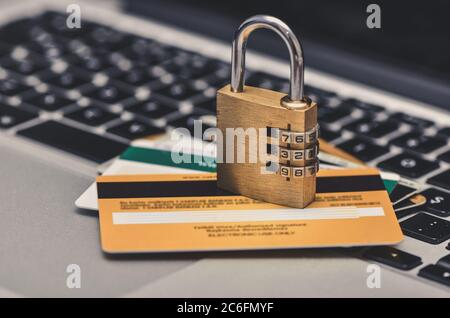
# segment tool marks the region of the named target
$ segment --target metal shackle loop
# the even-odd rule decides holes
[[[288,48],[290,56],[290,88],[287,98],[289,102],[301,102],[303,98],[304,72],[304,62],[302,46],[293,32],[284,22],[277,18],[266,15],[256,15],[249,18],[242,23],[235,33],[232,48],[232,55],[231,92],[242,92],[244,87],[245,53],[248,38],[253,31],[259,29],[263,28],[272,30],[282,37]]]

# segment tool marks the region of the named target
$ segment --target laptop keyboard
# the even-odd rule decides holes
[[[38,16],[21,19],[0,27],[0,129],[99,163],[106,161],[121,153],[133,139],[153,134],[161,134],[175,127],[185,127],[192,130],[193,119],[215,118],[215,91],[229,82],[230,66],[224,62],[114,29],[97,23],[84,21],[82,29],[66,29],[66,16],[55,12],[46,12]],[[321,137],[368,163],[429,185],[423,193],[430,201],[414,215],[398,214],[405,235],[446,253],[443,245],[450,237],[450,221],[446,220],[450,214],[450,150],[449,145],[450,127],[440,127],[431,121],[399,112],[391,113],[381,105],[352,98],[344,98],[337,93],[306,85],[305,93],[320,104],[318,116],[321,127]],[[365,251],[365,257],[402,270],[409,270],[422,264],[420,256],[389,247],[377,247]],[[288,80],[264,73],[248,71],[246,84],[284,92],[288,91]],[[445,267],[442,261],[422,267],[418,275],[448,286],[449,267]]]

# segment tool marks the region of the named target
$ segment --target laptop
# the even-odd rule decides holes
[[[447,12],[450,8],[447,3],[407,4],[379,1],[381,12],[381,28],[367,28],[367,3],[356,1],[262,1],[228,2],[167,0],[163,1],[76,1],[81,10],[81,29],[68,29],[66,25],[68,1],[0,1],[0,158],[1,162],[0,295],[8,297],[34,296],[55,297],[435,297],[450,297],[450,145],[450,74]],[[306,63],[305,93],[318,102],[322,138],[373,166],[397,173],[407,180],[418,183],[429,200],[426,205],[410,213],[397,215],[406,239],[396,246],[361,249],[337,249],[146,255],[109,255],[101,252],[96,214],[74,207],[74,202],[98,174],[98,166],[120,154],[134,138],[170,131],[174,127],[191,127],[192,120],[215,114],[215,91],[229,82],[232,33],[245,18],[258,13],[274,15],[287,22],[298,35],[304,46]],[[288,89],[288,57],[286,47],[276,35],[261,31],[250,39],[247,57],[246,84],[281,91]],[[74,266],[79,269],[80,285],[73,288],[68,282]],[[380,284],[370,284],[376,269]]]

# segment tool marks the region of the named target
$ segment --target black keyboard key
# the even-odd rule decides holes
[[[382,263],[393,267],[398,269],[405,270],[410,270],[422,264],[421,258],[412,254],[402,251],[393,247],[387,246],[375,246],[377,247],[372,247],[365,251],[363,255],[364,258]]]
[[[405,235],[409,236],[416,239],[432,244],[439,244],[449,239],[450,237],[450,222],[425,213],[419,213],[404,221],[400,223],[400,225]]]
[[[112,75],[112,77],[133,86],[142,85],[158,79],[162,76],[154,73],[148,68],[133,68],[127,71],[120,71]]]
[[[37,117],[37,115],[21,109],[4,104],[0,104],[0,129],[6,129],[27,121]]]
[[[154,65],[169,59],[175,55],[176,51],[170,47],[164,45],[160,43],[146,39],[136,39],[130,46],[123,50],[118,51],[127,58],[134,63],[138,64],[149,65]]]
[[[84,75],[79,72],[75,71],[66,71],[60,74],[52,73],[46,78],[42,80],[47,83],[63,89],[73,89],[80,86],[90,82],[92,77]]]
[[[98,135],[93,134],[53,121],[49,121],[39,125],[20,131],[19,134],[26,137],[51,146],[88,159],[100,163],[110,159],[121,153],[126,149],[127,145],[122,143],[117,142]]]
[[[24,84],[20,83],[16,80],[11,78],[6,79],[0,80],[0,94],[1,94],[9,96],[13,96],[23,92],[29,89],[30,87]]]
[[[164,87],[156,92],[156,94],[178,101],[182,101],[192,97],[196,95],[201,94],[201,91],[197,90],[189,81],[182,81],[175,83],[168,86]]]
[[[432,126],[434,124],[432,121],[421,118],[416,117],[402,113],[399,112],[394,114],[390,115],[390,118],[394,119],[412,126],[415,128],[423,128]]]
[[[134,94],[133,92],[120,88],[114,85],[109,84],[91,91],[84,94],[86,96],[108,104],[116,103],[123,100],[133,96]]]
[[[443,284],[447,286],[450,286],[450,270],[447,268],[442,267],[438,265],[434,265],[430,264],[419,271],[418,276],[423,277],[436,282]]]
[[[187,128],[191,134],[194,134],[194,129],[195,125],[200,125],[197,127],[201,128],[197,131],[201,132],[201,136],[193,136],[196,137],[202,138],[203,134],[205,130],[211,128],[215,128],[216,126],[215,116],[209,115],[189,114],[169,122],[169,125],[175,128]]]
[[[99,26],[101,27],[94,27],[87,35],[83,37],[83,41],[94,48],[103,50],[108,51],[113,51],[127,46],[131,44],[134,38],[134,37],[130,35],[108,27]]]
[[[33,59],[29,59],[29,58],[21,60],[17,60],[9,58],[1,62],[3,63],[0,65],[4,68],[23,75],[30,75],[43,70],[49,67],[49,63],[41,60]]]
[[[322,106],[319,105],[318,110],[318,120],[320,124],[321,122],[330,124],[336,121],[343,119],[351,115],[351,109],[345,107],[339,108],[334,108]]]
[[[220,65],[215,61],[202,56],[196,54],[192,55],[189,54],[187,57],[177,57],[172,60],[165,62],[161,65],[167,72],[175,75],[184,79],[197,79],[211,74],[217,70]]]
[[[438,129],[438,134],[443,136],[446,137],[450,137],[450,127],[446,127],[444,128],[443,128],[439,130]]]
[[[448,152],[445,152],[438,156],[438,159],[444,161],[448,163],[450,163],[450,151],[446,151]]]
[[[450,194],[439,190],[434,188],[430,188],[420,193],[426,197],[427,201],[425,206],[420,207],[430,213],[434,214],[438,216],[445,217],[450,216]]]
[[[445,256],[438,260],[440,261],[437,262],[437,266],[438,265],[445,268],[450,269],[450,254],[449,254]]]
[[[378,113],[384,111],[384,107],[377,105],[369,103],[364,102],[353,98],[350,98],[343,101],[342,101],[341,105],[346,107],[353,108],[357,108],[362,110],[366,112]]]
[[[199,103],[194,104],[195,108],[197,109],[206,110],[212,113],[216,113],[216,99],[214,98],[210,99],[208,99]]]
[[[379,163],[378,166],[385,169],[398,173],[405,176],[413,178],[417,178],[422,176],[430,172],[439,168],[439,164],[436,162],[429,161],[421,158],[415,155],[403,153],[404,154],[397,155],[393,157]]]
[[[55,111],[74,103],[74,101],[58,95],[51,93],[38,93],[23,100],[27,103],[34,106],[47,111]]]
[[[316,87],[315,87],[308,85],[304,85],[304,87],[305,95],[313,97],[313,96],[317,97],[321,99],[326,99],[330,98],[338,96],[337,95],[337,94],[331,91],[330,91]]]
[[[440,138],[435,137],[427,136],[422,133],[418,132],[411,132],[404,135],[398,137],[392,140],[391,143],[405,149],[417,152],[426,154],[446,145],[446,141]]]
[[[450,169],[447,170],[427,180],[427,183],[444,188],[450,190]]]
[[[344,127],[344,128],[349,130],[355,133],[367,136],[373,138],[379,138],[384,136],[397,130],[398,128],[398,124],[394,122],[389,120],[383,121],[378,121],[371,119],[365,118],[351,123]]]
[[[112,133],[127,139],[132,140],[139,138],[157,134],[160,134],[166,132],[163,129],[153,126],[147,124],[137,120],[133,120],[118,125],[108,129],[108,132]]]
[[[30,31],[33,27],[33,21],[29,18],[25,18],[23,19],[17,20],[9,23],[5,25],[0,28],[0,40],[9,44],[15,45],[20,44],[26,42],[30,39]]]
[[[380,146],[368,141],[365,141],[359,138],[355,138],[338,145],[338,147],[348,152],[363,161],[370,161],[385,154],[389,152],[389,148],[384,147]]]
[[[103,57],[91,55],[87,56],[75,56],[75,55],[69,58],[69,62],[75,66],[89,72],[99,72],[107,69],[113,66],[113,64],[109,62],[109,60]]]
[[[446,248],[448,250],[450,250],[450,242],[449,242]]]
[[[46,41],[40,42],[31,41],[27,43],[20,45],[32,52],[35,52],[47,58],[48,59],[52,59],[61,57],[67,52],[64,46],[58,42],[54,42],[53,39],[48,38]],[[45,36],[47,35],[43,35],[43,37]]]
[[[413,178],[417,178],[430,172],[438,168],[439,167],[438,163],[425,160],[420,158],[416,156],[405,154],[401,154],[384,161],[378,164],[379,167],[402,174],[403,175]]]
[[[127,109],[129,111],[146,117],[150,119],[158,119],[176,111],[176,109],[170,107],[161,102],[154,99],[148,100],[135,105]]]
[[[65,115],[67,117],[90,126],[98,126],[106,123],[112,120],[119,118],[119,116],[113,113],[107,111],[97,106],[88,106],[69,113]]]
[[[255,72],[249,76],[245,83],[245,84],[250,86],[263,88],[276,91],[287,93],[289,88],[289,80],[272,75],[260,72]]]
[[[1,43],[3,44],[0,44],[0,57],[9,56],[13,49],[14,48],[6,44]]]
[[[332,141],[340,137],[341,135],[340,133],[333,131],[324,127],[320,127],[319,134],[320,132],[320,138],[322,138],[327,141]]]

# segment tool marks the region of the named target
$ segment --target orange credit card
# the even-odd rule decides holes
[[[123,176],[99,176],[97,180],[101,241],[103,250],[108,253],[137,253],[241,250],[306,248],[315,247],[336,247],[374,245],[389,245],[399,243],[403,236],[387,193],[377,170],[370,168],[354,169],[320,170],[317,180],[317,192],[315,201],[304,209],[291,208],[259,201],[227,192],[216,188],[216,174],[127,175]]]

